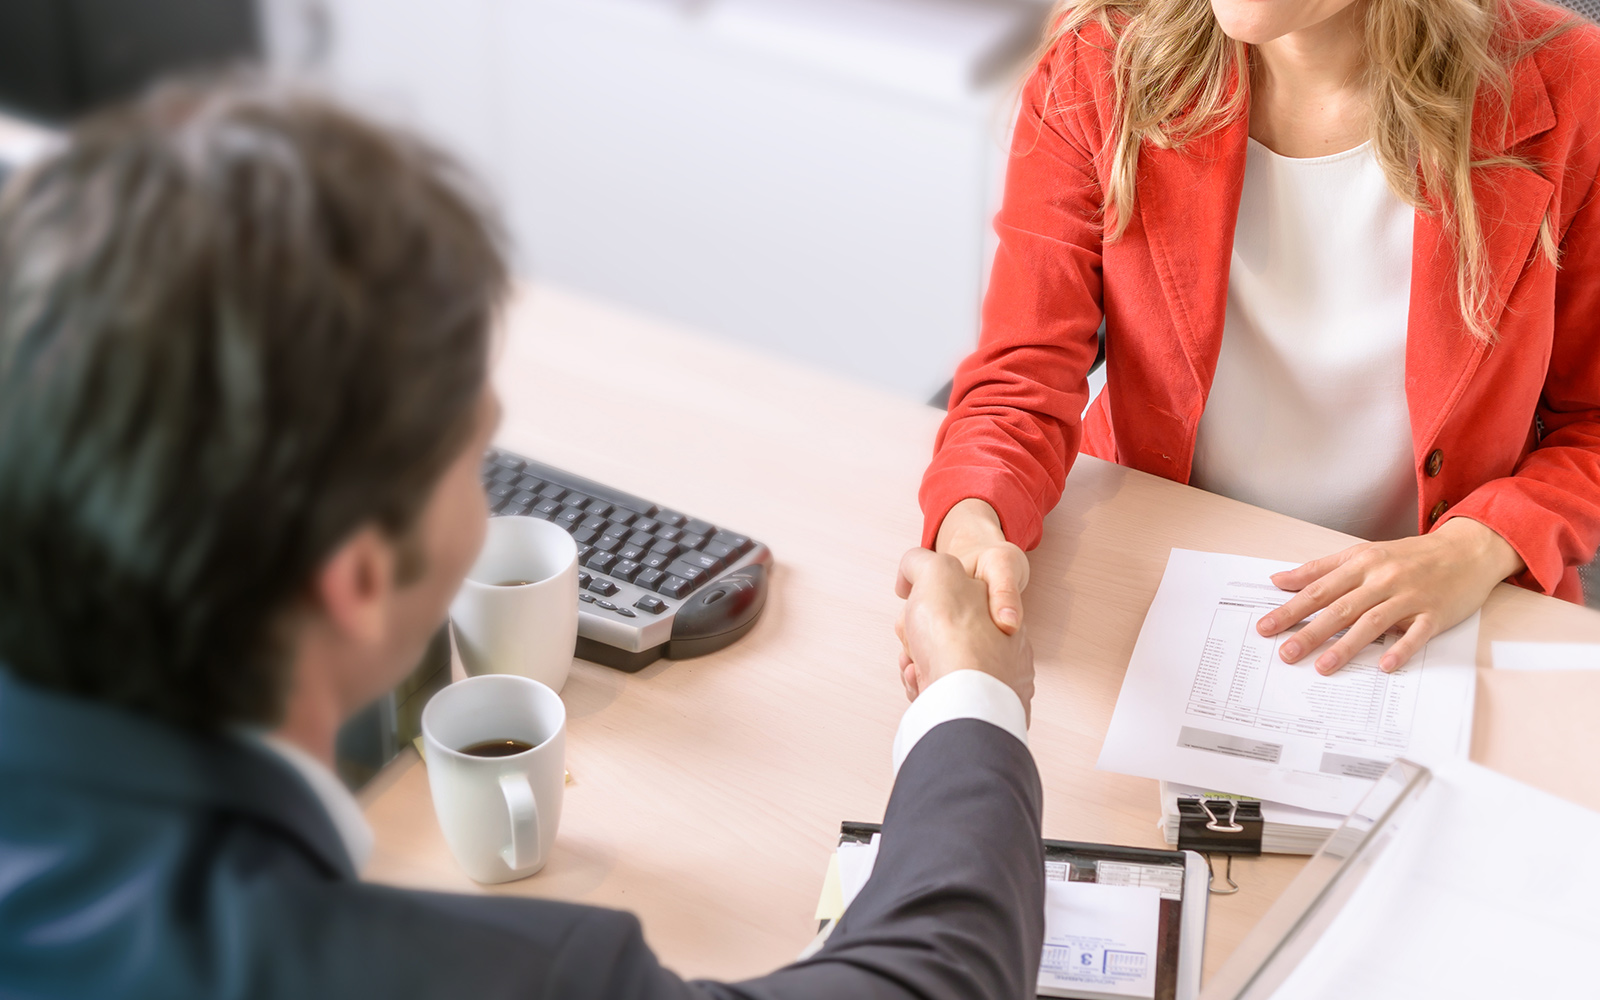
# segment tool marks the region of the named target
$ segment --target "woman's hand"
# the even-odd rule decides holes
[[[1015,634],[1022,624],[1022,608],[1021,593],[1029,580],[1029,565],[1023,550],[1005,539],[998,516],[989,504],[981,500],[970,498],[961,501],[948,512],[938,532],[935,548],[937,552],[955,557],[969,575],[983,582],[987,587],[989,612],[994,624],[1008,635]]]
[[[1259,620],[1258,631],[1269,637],[1294,626],[1314,612],[1323,612],[1283,643],[1280,651],[1283,661],[1293,664],[1346,626],[1350,630],[1318,658],[1314,667],[1325,676],[1339,669],[1364,647],[1395,627],[1404,633],[1378,664],[1386,673],[1399,669],[1431,638],[1467,618],[1481,607],[1496,583],[1524,570],[1525,564],[1508,543],[1491,529],[1464,516],[1449,520],[1427,535],[1377,543],[1364,543],[1272,576],[1272,584],[1298,595]]]

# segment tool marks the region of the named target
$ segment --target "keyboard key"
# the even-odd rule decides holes
[[[658,540],[651,545],[651,552],[658,553],[668,556],[675,556],[679,550],[679,546],[674,542],[666,540]]]
[[[499,509],[498,513],[503,516],[519,516],[527,514],[530,511],[528,507],[512,502],[507,502]]]
[[[654,514],[655,518],[663,524],[672,527],[681,527],[687,519],[685,515],[669,510],[663,509]]]
[[[487,499],[487,508],[490,515],[496,514],[505,503],[505,498],[490,496]]]
[[[641,561],[648,552],[647,548],[640,546],[628,544],[618,552],[619,558],[634,561]]]
[[[526,491],[520,491],[511,496],[511,502],[528,507],[534,506],[538,501],[538,497],[533,493]]]
[[[661,526],[659,522],[649,518],[641,518],[634,522],[633,528],[637,531],[647,533],[653,533]]]
[[[518,480],[517,484],[519,488],[532,492],[536,492],[541,489],[545,485],[544,481],[532,476],[524,475]]]
[[[629,528],[625,525],[612,522],[608,522],[608,525],[602,531],[602,535],[619,539],[619,543],[631,533]]]
[[[561,511],[562,507],[558,500],[548,499],[542,499],[535,505],[534,509],[542,514],[547,518],[552,518]]]
[[[660,569],[647,567],[639,572],[633,581],[635,585],[647,589],[655,589],[658,584],[667,577]]]
[[[604,517],[592,514],[589,514],[583,518],[582,523],[584,527],[593,529],[597,535],[603,532],[610,524]]]
[[[675,543],[684,534],[680,529],[673,527],[663,527],[656,531],[655,536],[657,539]]]
[[[578,585],[580,589],[584,589],[588,587],[593,578],[589,573],[580,570],[578,577]]]
[[[635,612],[625,607],[615,607],[614,610],[620,615],[630,618],[637,617]]]
[[[648,548],[655,543],[655,536],[646,532],[636,530],[629,535],[628,542],[631,545]]]
[[[706,542],[706,536],[701,534],[694,534],[685,532],[678,540],[679,544],[685,549],[698,549]]]
[[[618,508],[614,508],[609,516],[614,523],[620,526],[626,526],[632,524],[635,520],[637,516],[634,512],[624,509]]]
[[[692,584],[688,581],[676,576],[669,576],[655,589],[660,593],[672,598],[681,598],[692,589]]]
[[[588,545],[579,545],[577,553],[577,561],[581,566],[585,561],[594,550],[592,546]]]
[[[651,569],[663,569],[674,561],[675,553],[648,552],[640,562],[645,566]]]
[[[657,510],[656,506],[640,498],[602,484],[593,482],[560,470],[544,466],[537,462],[529,461],[524,467],[526,472],[549,480],[567,483],[592,497],[602,498],[614,505],[644,516],[653,516]]]
[[[702,567],[686,562],[681,558],[666,566],[666,572],[674,576],[680,577],[692,583],[707,575],[707,571]]]
[[[747,551],[751,546],[751,540],[746,536],[724,530],[716,532],[712,537],[713,542],[728,546],[740,553]]]
[[[596,549],[600,551],[614,553],[621,544],[621,540],[613,536],[603,536],[593,542]]]
[[[597,599],[591,594],[579,592],[578,597],[580,601],[586,603],[596,603]]]
[[[612,576],[630,583],[642,567],[637,562],[620,558],[610,571]]]
[[[488,488],[487,493],[491,496],[499,499],[503,499],[512,495],[518,492],[517,487],[511,484],[502,482],[496,482]]]
[[[565,496],[567,491],[562,487],[554,483],[548,483],[538,491],[540,496],[551,500],[560,500]]]
[[[738,557],[739,551],[735,547],[714,540],[706,543],[701,551],[706,554],[722,560],[726,563],[730,563]]]
[[[576,491],[569,491],[562,501],[569,506],[581,508],[590,502],[592,498],[586,495]]]
[[[491,474],[491,480],[503,483],[514,484],[521,477],[516,471],[504,468],[500,468]]]
[[[646,595],[636,602],[633,606],[656,616],[666,609],[665,603],[658,598],[652,595]]]
[[[596,603],[598,607],[611,611],[616,611],[620,610],[617,605],[605,600],[597,600]]]
[[[580,507],[565,507],[555,516],[554,520],[567,525],[580,525],[586,516],[587,516]]]
[[[598,537],[597,533],[592,529],[580,525],[573,529],[573,539],[581,545],[587,545],[591,546],[597,541]]]
[[[602,578],[596,578],[587,585],[586,589],[603,597],[615,594],[619,589],[616,584],[609,580]]]
[[[583,561],[585,566],[603,573],[609,570],[612,565],[616,560],[616,556],[611,553],[595,551]],[[592,585],[590,589],[594,589]]]
[[[697,519],[692,519],[682,526],[684,531],[693,534],[707,536],[713,534],[716,530],[715,526],[703,520]]]
[[[503,453],[497,453],[490,461],[494,465],[514,471],[521,470],[524,465],[523,460],[514,456]]]
[[[589,501],[584,507],[589,513],[603,518],[609,515],[613,509],[612,505],[600,499],[596,498]]]
[[[724,565],[721,559],[704,552],[689,551],[681,554],[678,561],[689,565],[696,566],[707,572],[712,573],[720,571]]]

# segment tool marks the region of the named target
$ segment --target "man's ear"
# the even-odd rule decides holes
[[[374,527],[368,526],[354,533],[331,554],[314,577],[311,596],[313,605],[324,617],[328,627],[348,640],[362,644],[381,643],[387,635],[394,591],[397,553],[394,544]]]

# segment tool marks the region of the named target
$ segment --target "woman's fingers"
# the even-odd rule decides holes
[[[990,615],[997,627],[1007,635],[1015,634],[1022,624],[1022,591],[1027,584],[1028,566],[1025,554],[1017,546],[1007,544],[986,549],[979,556],[974,567],[974,576],[984,582],[988,589]]]
[[[1357,545],[1305,563],[1298,567],[1273,574],[1270,579],[1274,586],[1287,591],[1298,591],[1314,580],[1318,579],[1347,561],[1364,546]]]
[[[1335,643],[1318,657],[1315,663],[1316,670],[1323,675],[1331,674],[1346,665],[1356,654],[1385,633],[1404,617],[1404,610],[1393,601],[1388,601],[1376,605],[1362,612]],[[1358,591],[1357,596],[1365,592]]]
[[[1258,623],[1258,631],[1265,636],[1275,635],[1316,614],[1297,634],[1286,639],[1281,649],[1285,661],[1292,663],[1354,620],[1377,600],[1361,605],[1353,593],[1362,583],[1361,574],[1347,564],[1336,568],[1324,576],[1309,583],[1288,602],[1264,616]]]
[[[920,683],[918,679],[915,665],[903,651],[900,657],[900,674],[908,699],[914,701],[920,693]]]
[[[1418,615],[1403,634],[1379,660],[1380,669],[1391,673],[1401,668],[1439,631],[1431,615]]]

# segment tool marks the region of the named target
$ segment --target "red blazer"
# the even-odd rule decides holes
[[[1101,150],[1113,123],[1109,42],[1097,26],[1061,40],[1025,88],[997,230],[1000,237],[977,350],[962,363],[919,497],[926,518],[923,544],[931,546],[946,512],[964,497],[983,498],[997,511],[1008,539],[1032,549],[1078,450],[1180,482],[1188,482],[1196,433],[1214,375],[1223,332],[1229,265],[1246,158],[1247,116],[1178,150],[1145,147],[1140,154],[1134,215],[1120,240],[1104,243],[1098,222],[1109,171]],[[1515,153],[1538,168],[1479,168],[1473,181],[1493,269],[1495,343],[1486,344],[1468,335],[1457,307],[1455,254],[1437,215],[1416,214],[1405,380],[1414,445],[1421,532],[1458,515],[1476,519],[1505,537],[1529,567],[1514,583],[1576,601],[1582,600],[1575,568],[1591,560],[1600,537],[1600,193],[1600,30],[1588,24],[1567,32],[1514,65],[1509,117],[1486,87],[1473,119],[1477,141],[1485,151]],[[1107,323],[1107,386],[1080,425],[1102,315]],[[1536,251],[1537,232],[1549,209],[1562,253],[1559,271]],[[1530,0],[1513,0],[1532,32],[1565,15]]]

